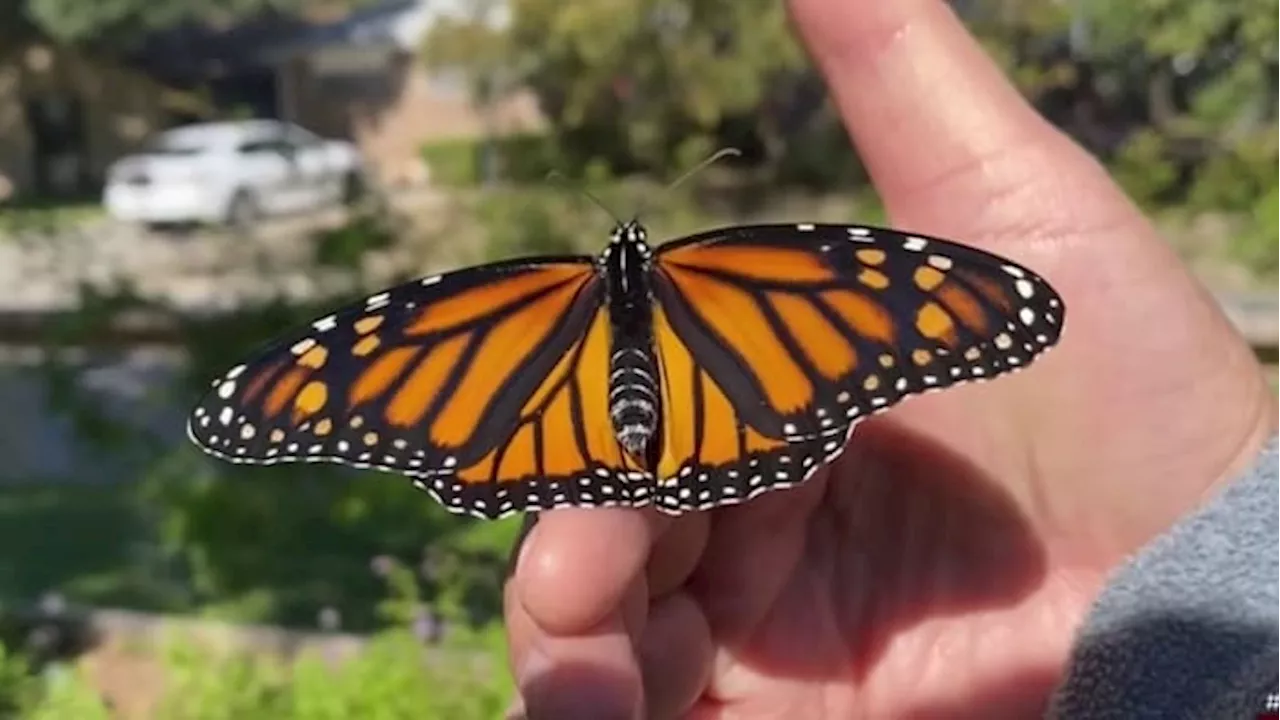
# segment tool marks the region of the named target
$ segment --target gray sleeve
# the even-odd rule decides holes
[[[1113,575],[1084,622],[1063,681],[1052,700],[1050,717],[1074,720],[1165,718],[1256,718],[1277,686],[1280,639],[1278,588],[1280,581],[1280,498],[1278,494],[1277,441],[1273,436],[1252,467],[1202,507],[1142,549]]]

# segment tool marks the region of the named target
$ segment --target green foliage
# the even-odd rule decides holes
[[[373,635],[353,656],[336,656],[320,645],[291,659],[247,650],[222,649],[173,635],[157,650],[163,665],[163,692],[154,716],[159,720],[335,720],[358,717],[380,720],[431,718],[466,720],[500,717],[514,690],[505,662],[505,634],[496,622],[470,627],[464,616],[444,611],[439,614],[449,622],[442,640],[426,645],[416,627],[429,582],[408,566],[386,558],[383,576],[390,627]],[[98,695],[79,671],[68,665],[51,665],[38,675],[24,658],[7,652],[0,644],[0,720],[106,720],[111,716]]]
[[[448,187],[471,186],[479,184],[481,179],[480,158],[480,146],[478,141],[471,139],[460,139],[434,142],[424,145],[421,150],[421,155],[429,170],[432,183]]]
[[[487,193],[478,201],[475,211],[477,219],[487,234],[486,255],[492,261],[527,255],[550,255],[569,254],[582,251],[585,237],[599,237],[601,233],[583,232],[570,218],[599,217],[589,208],[583,207],[583,200],[570,191],[552,187],[540,189],[500,190]]]
[[[239,650],[221,650],[182,638],[172,638],[160,649],[163,671],[163,693],[153,715],[159,720],[344,720],[352,717],[373,720],[486,720],[500,718],[514,690],[504,663],[504,634],[498,625],[490,625],[477,630],[462,631],[438,645],[426,646],[406,628],[389,629],[375,635],[352,657],[328,657],[320,650],[308,650],[291,660]],[[23,659],[0,648],[0,720],[107,720],[113,716],[86,676],[71,666],[57,665],[37,676]]]
[[[819,192],[867,186],[869,180],[850,142],[848,134],[833,106],[828,103],[803,131],[790,139],[773,173],[774,182],[787,186],[797,186]]]
[[[32,676],[30,667],[26,659],[7,650],[0,644],[0,720],[9,720],[18,718],[23,710],[30,706],[38,696],[38,684]]]
[[[555,147],[554,138],[535,134],[515,134],[486,139],[462,139],[439,141],[426,144],[419,151],[429,169],[432,183],[449,187],[470,187],[480,185],[484,180],[485,153],[490,153],[496,178],[508,183],[531,184],[543,183],[552,171],[573,175],[575,168],[561,165],[556,158],[560,156]]]
[[[1275,191],[1277,180],[1277,137],[1274,127],[1243,136],[1210,157],[1196,170],[1196,181],[1187,194],[1186,203],[1192,210],[1252,213],[1258,200]]]
[[[7,236],[20,236],[26,234],[47,236],[83,225],[87,222],[99,218],[103,213],[101,204],[95,200],[94,202],[78,202],[74,203],[37,201],[19,203],[9,202],[0,202],[0,243]]]
[[[799,67],[802,56],[786,21],[786,6],[766,0],[626,0],[610,3],[567,4],[551,0],[518,0],[511,4],[512,22],[507,38],[506,60],[541,97],[565,143],[612,160],[642,164],[663,173],[687,166],[690,156],[703,156],[720,129],[732,120],[749,122],[766,147],[781,139],[775,116],[765,110],[783,81]]]
[[[1167,153],[1167,140],[1152,128],[1144,128],[1134,133],[1123,145],[1112,162],[1111,169],[1112,176],[1137,203],[1148,208],[1154,208],[1166,201],[1178,180],[1178,169]]]
[[[315,261],[318,266],[357,268],[361,260],[368,251],[387,248],[394,242],[394,232],[390,226],[386,215],[374,212],[360,212],[338,227],[318,233],[315,246]]]
[[[335,720],[358,717],[379,720],[432,718],[465,720],[500,717],[512,691],[500,654],[492,652],[503,636],[496,626],[453,640],[442,646],[426,647],[406,629],[379,632],[352,659],[329,658],[317,651],[307,651],[292,662],[241,653],[219,653],[186,642],[172,645],[166,662],[168,690],[157,714],[163,720]]]
[[[27,711],[20,716],[25,720],[112,720],[113,716],[105,703],[89,684],[84,675],[75,669],[55,665],[46,673],[41,694],[37,700],[32,701]]]
[[[1232,250],[1246,265],[1264,276],[1274,279],[1280,267],[1280,221],[1277,216],[1280,211],[1280,188],[1273,184],[1268,192],[1257,200],[1243,221],[1241,230],[1233,237]]]
[[[10,26],[20,21],[49,36],[65,42],[97,41],[100,46],[125,45],[143,33],[173,26],[187,21],[227,23],[265,11],[296,11],[311,5],[322,4],[313,0],[137,0],[16,0],[0,10],[0,21]],[[366,0],[348,0],[347,4],[354,6]]]
[[[312,624],[327,607],[337,611],[344,628],[365,629],[379,625],[372,599],[377,596],[379,580],[369,567],[373,559],[384,555],[403,556],[429,551],[464,564],[465,570],[425,587],[426,597],[450,593],[464,597],[475,621],[491,620],[499,610],[497,588],[506,562],[506,549],[516,529],[512,523],[498,524],[491,545],[456,548],[456,537],[468,537],[469,521],[449,514],[404,480],[381,473],[363,473],[326,466],[227,469],[187,448],[180,448],[147,479],[148,498],[162,517],[161,538],[172,559],[187,572],[194,603],[226,617]]]

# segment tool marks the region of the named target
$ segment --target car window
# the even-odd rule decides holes
[[[288,142],[283,135],[272,135],[263,137],[251,138],[242,142],[236,150],[242,154],[258,154],[263,153],[286,154],[293,150],[292,144]]]

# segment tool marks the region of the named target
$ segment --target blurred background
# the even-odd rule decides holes
[[[400,478],[325,466],[246,468],[214,463],[184,440],[183,417],[211,377],[284,328],[403,279],[518,254],[597,250],[611,221],[571,187],[579,184],[625,214],[718,146],[737,146],[745,156],[709,169],[658,205],[647,223],[665,237],[723,222],[795,220],[885,222],[882,208],[776,0],[163,0],[0,0],[0,684],[0,718],[499,718],[510,693],[498,622],[503,565],[519,519],[487,524],[450,517]],[[1277,18],[1273,1],[956,0],[953,5],[1038,109],[1099,157],[1200,274],[1275,373],[1277,256]],[[552,169],[569,178],[568,187],[545,180]]]

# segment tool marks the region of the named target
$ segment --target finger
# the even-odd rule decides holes
[[[658,537],[652,550],[647,568],[649,594],[653,597],[661,597],[683,585],[698,564],[706,544],[710,528],[709,514],[704,513],[693,513],[682,516],[674,522]]]
[[[682,717],[704,691],[711,677],[714,655],[710,632],[705,616],[688,594],[676,592],[655,603],[650,610],[646,627],[639,645],[638,655],[645,688],[645,703],[650,717],[663,718]]]
[[[1123,197],[1108,184],[1099,166],[1039,116],[1001,72],[946,4],[938,0],[897,0],[891,3],[868,0],[791,0],[795,23],[825,77],[846,125],[882,197],[896,221],[927,231],[968,232],[991,225],[992,215],[1015,210],[1026,217],[1022,193],[1050,182],[1064,189],[1075,183],[1076,193],[1109,193],[1114,212],[1122,209]],[[1059,197],[1046,197],[1035,210],[1050,212],[1064,204]],[[1095,181],[1080,187],[1082,177]]]
[[[531,720],[551,719],[640,718],[644,716],[642,677],[622,618],[618,612],[596,626],[572,637],[543,636],[527,650],[517,681],[527,717]]]
[[[520,549],[513,582],[521,604],[541,628],[555,635],[573,635],[597,624],[619,605],[627,589],[643,572],[654,540],[670,521],[656,512],[613,509],[584,509],[571,508],[542,513]]]
[[[688,585],[690,594],[703,610],[717,644],[731,647],[742,641],[775,602],[784,585],[790,580],[804,551],[813,510],[823,501],[829,472],[824,468],[803,485],[782,492],[766,494],[752,501],[719,511],[701,561]]]
[[[540,627],[522,604],[514,582],[510,580],[504,590],[504,611],[510,668],[520,694],[510,712],[518,717],[534,719],[548,717],[636,717],[643,689],[635,648],[646,627],[645,616],[648,595],[643,578],[638,578],[626,592],[623,602],[594,626],[580,629],[575,635],[557,636]]]

